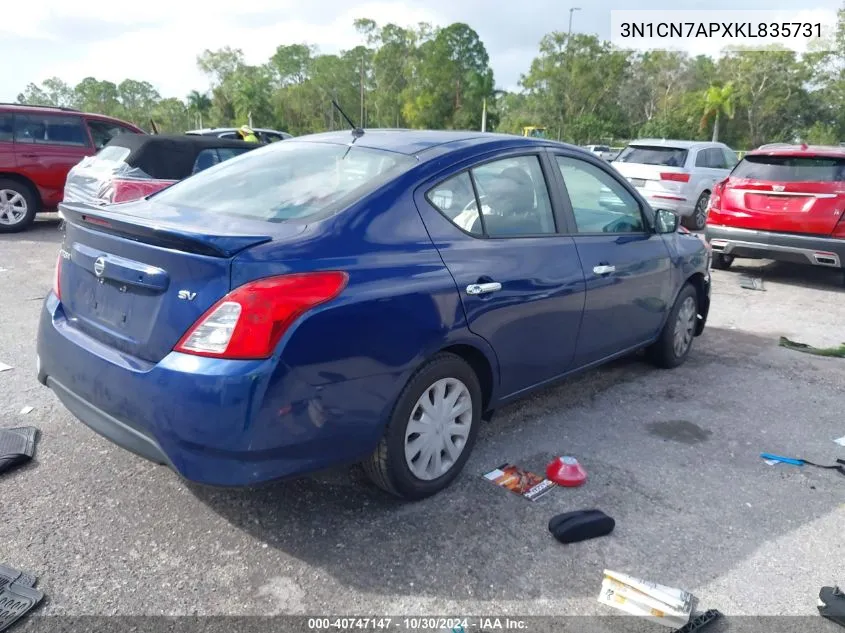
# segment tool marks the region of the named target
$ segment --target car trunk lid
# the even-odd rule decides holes
[[[684,167],[688,153],[687,149],[669,146],[629,145],[611,164],[644,195],[655,197],[665,196],[671,199],[683,199],[683,187],[689,182],[690,174]]]
[[[259,226],[247,220],[232,220],[195,211],[141,201],[103,208],[80,203],[62,204],[60,208],[67,223],[60,274],[61,300],[69,324],[96,339],[131,356],[151,362],[158,362],[171,351],[180,338],[206,310],[229,291],[232,259],[243,250],[273,240],[266,224]],[[300,232],[303,227],[294,225],[272,226],[274,233]]]
[[[712,219],[714,223],[751,229],[811,234],[826,236],[832,234],[845,206],[845,182],[841,179],[845,173],[845,160],[834,158],[767,156],[752,156],[745,159],[748,163],[739,165],[730,178],[721,193],[718,209]]]

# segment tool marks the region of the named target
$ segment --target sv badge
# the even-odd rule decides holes
[[[182,300],[186,300],[190,301],[194,300],[198,293],[187,290],[180,290],[178,293],[178,298]]]

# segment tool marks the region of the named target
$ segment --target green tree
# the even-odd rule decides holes
[[[122,106],[117,85],[109,81],[100,81],[93,77],[87,77],[74,87],[74,102],[77,108],[84,111],[119,117],[122,113]]]
[[[207,93],[194,90],[192,90],[187,96],[188,107],[197,119],[197,128],[203,128],[203,117],[207,117],[208,114],[212,106],[212,101]]]
[[[734,99],[735,90],[732,83],[729,82],[723,86],[715,85],[710,86],[704,94],[704,107],[701,122],[701,129],[706,129],[712,120],[713,127],[712,141],[716,143],[719,139],[719,129],[720,119],[723,115],[729,119],[733,119],[735,114]]]

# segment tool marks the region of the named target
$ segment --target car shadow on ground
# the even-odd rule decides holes
[[[728,272],[738,275],[747,275],[753,277],[761,277],[765,283],[766,281],[805,288],[845,293],[845,270],[775,261],[758,262],[754,260],[736,259]]]
[[[227,491],[191,486],[193,494],[233,525],[283,553],[325,571],[343,584],[364,592],[446,600],[513,600],[547,598],[560,601],[597,595],[604,567],[632,573],[669,585],[695,588],[722,576],[766,545],[835,510],[842,485],[826,473],[779,469],[762,464],[758,453],[767,446],[776,451],[803,434],[801,396],[816,375],[803,366],[822,361],[776,348],[774,340],[736,331],[709,329],[684,366],[672,371],[656,370],[635,357],[572,378],[508,408],[483,427],[471,459],[454,485],[435,497],[412,504],[392,499],[368,484],[360,468],[353,467],[251,490]],[[556,454],[575,454],[588,470],[588,484],[578,489],[556,489],[533,502],[494,486],[482,476],[504,462],[516,463],[539,473]],[[555,542],[546,529],[552,515],[581,508],[601,508],[618,521],[612,536],[567,546]],[[801,514],[782,512],[779,503],[788,498],[801,503]],[[768,401],[761,406],[754,393],[768,384]]]
[[[51,242],[60,243],[62,239],[62,228],[63,222],[59,217],[57,213],[44,213],[38,215],[35,222],[26,229],[17,233],[0,234],[0,243],[8,241],[24,241]]]

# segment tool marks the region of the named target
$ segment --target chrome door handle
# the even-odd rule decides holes
[[[598,265],[593,267],[594,274],[598,275],[602,275],[611,273],[615,272],[615,266],[609,265]]]
[[[502,284],[497,282],[489,282],[491,283],[472,284],[468,285],[466,289],[467,295],[479,295],[494,292],[502,289]]]

